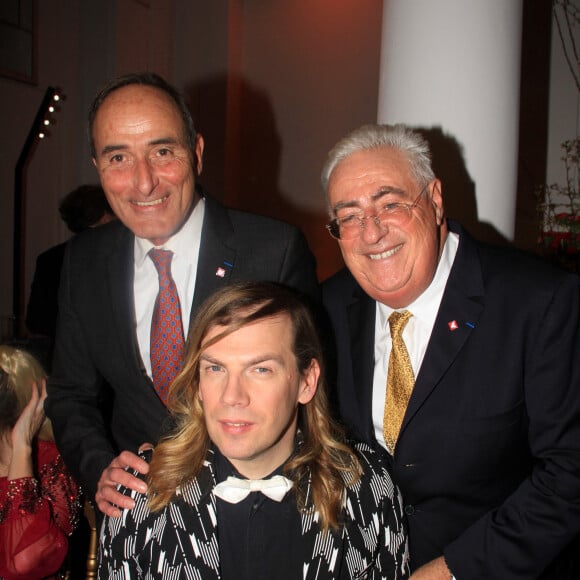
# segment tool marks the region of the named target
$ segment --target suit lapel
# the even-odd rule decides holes
[[[232,246],[230,241],[233,233],[233,228],[226,209],[210,198],[205,197],[205,212],[202,230],[195,289],[192,305],[190,321],[192,319],[202,302],[216,290],[228,284],[231,278],[236,262],[236,251]]]
[[[302,545],[302,579],[307,580],[330,580],[339,577],[344,541],[344,535],[333,532],[324,535],[319,526],[317,517],[311,511],[307,510],[301,513]],[[311,482],[309,474],[308,488],[306,497],[312,497],[310,488]]]
[[[181,491],[185,503],[188,507],[188,511],[184,513],[186,530],[193,547],[196,560],[190,560],[189,564],[194,567],[200,578],[219,578],[220,566],[220,560],[218,536],[216,499],[212,492],[215,486],[214,455],[210,449],[207,455],[207,459],[197,477],[187,482]],[[184,547],[187,554],[189,547]]]
[[[119,232],[109,259],[107,263],[107,281],[113,314],[113,318],[120,344],[123,351],[125,360],[129,361],[134,365],[136,372],[144,372],[137,341],[136,332],[136,320],[133,293],[134,267],[134,236],[130,231],[123,227]]]
[[[465,231],[461,231],[459,247],[446,287],[422,365],[418,375],[402,426],[400,438],[409,423],[459,354],[478,322],[484,306],[484,288],[480,261],[475,244]]]
[[[376,308],[375,303],[357,284],[352,296],[352,301],[347,307],[352,359],[353,379],[354,387],[351,391],[355,396],[359,419],[356,424],[359,428],[365,430],[360,434],[368,441],[373,440],[372,415],[372,391],[374,368],[374,347]],[[369,388],[360,388],[361,385],[369,385]]]
[[[216,483],[213,462],[214,453],[210,450],[208,453],[208,460],[193,483],[186,484],[190,487],[189,492],[191,493],[192,505],[196,512],[196,516],[192,518],[192,526],[194,526],[190,532],[194,537],[202,539],[204,543],[217,545],[218,541],[217,516],[216,499],[212,492]]]

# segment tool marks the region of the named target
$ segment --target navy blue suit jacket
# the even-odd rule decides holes
[[[456,225],[450,226],[460,234],[460,244],[401,429],[393,461],[393,475],[402,492],[408,518],[412,569],[441,555],[459,580],[487,578],[506,580],[536,578],[580,531],[580,284],[577,276],[557,270],[522,252],[479,245]],[[330,316],[336,340],[337,398],[341,416],[367,442],[374,442],[371,411],[376,303],[366,295],[346,269],[323,284],[323,300]],[[563,578],[560,572],[546,577]]]

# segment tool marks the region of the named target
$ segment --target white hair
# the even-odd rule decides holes
[[[434,179],[435,175],[431,166],[431,157],[429,145],[424,137],[404,124],[386,125],[366,124],[354,130],[339,141],[330,151],[321,173],[321,184],[328,201],[328,185],[331,174],[339,163],[355,152],[383,148],[392,148],[399,151],[405,155],[409,163],[409,169],[420,187],[425,185]]]

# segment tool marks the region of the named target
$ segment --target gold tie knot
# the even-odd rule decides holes
[[[412,312],[405,310],[401,312],[397,311],[393,311],[389,318],[389,322],[391,334],[392,337],[400,337],[408,321],[412,316]]]

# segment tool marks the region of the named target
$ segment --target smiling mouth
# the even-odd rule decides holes
[[[379,260],[388,258],[392,256],[400,250],[403,246],[403,244],[399,244],[399,245],[387,251],[376,254],[368,254],[369,258],[372,260]]]
[[[163,197],[156,200],[150,201],[137,201],[135,200],[131,202],[133,204],[139,207],[150,207],[162,204],[163,202],[167,200],[169,196],[168,195]]]

